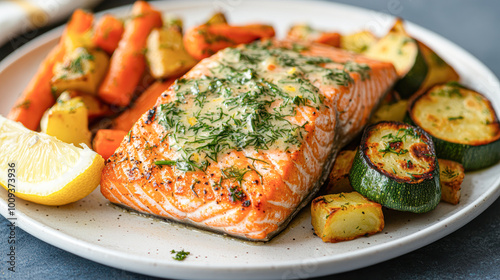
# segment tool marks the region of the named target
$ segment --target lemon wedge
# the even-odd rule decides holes
[[[91,193],[99,184],[104,163],[104,159],[86,146],[78,148],[71,144],[65,143],[49,135],[32,131],[18,123],[0,116],[0,184],[6,189],[11,189],[14,185],[16,197],[44,205],[62,205],[77,201]],[[15,173],[15,182],[9,179],[9,173]],[[13,165],[12,163],[16,164],[14,168],[8,167]],[[15,183],[10,185],[7,183]]]

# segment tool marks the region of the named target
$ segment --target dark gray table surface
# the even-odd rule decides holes
[[[354,271],[322,277],[316,279],[356,279],[360,278],[385,279],[500,279],[500,199],[497,199],[489,208],[469,223],[455,232],[425,247],[388,261]],[[435,32],[454,42],[474,55],[494,72],[496,76],[500,76],[500,57],[499,53],[500,37],[498,30],[500,23],[500,1],[463,1],[383,0],[360,0],[350,1],[342,0],[337,2],[345,3],[399,16]],[[158,279],[105,266],[61,250],[34,237],[18,228],[16,234],[16,273],[8,272],[6,263],[8,248],[7,240],[8,232],[7,220],[3,216],[0,220],[0,279]],[[59,23],[18,37],[0,48],[0,61],[22,44],[62,23]],[[132,0],[112,0],[103,2],[93,10],[99,11],[131,3]]]

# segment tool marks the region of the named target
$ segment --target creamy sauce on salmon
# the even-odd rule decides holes
[[[337,63],[326,57],[305,56],[299,53],[307,48],[297,44],[290,48],[272,47],[270,41],[250,44],[243,47],[225,49],[211,65],[210,74],[196,79],[179,79],[174,86],[176,101],[158,106],[156,116],[158,122],[166,128],[169,147],[178,151],[176,157],[157,162],[157,164],[175,165],[179,170],[186,171],[205,170],[211,162],[217,162],[219,154],[229,150],[241,150],[249,147],[259,150],[277,149],[283,151],[297,151],[306,133],[304,126],[307,122],[296,123],[291,120],[299,106],[306,106],[322,111],[324,97],[315,83],[331,86],[347,86],[354,82],[349,73],[358,72],[365,80],[370,69],[366,64],[350,62]]]

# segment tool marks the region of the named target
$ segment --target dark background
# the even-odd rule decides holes
[[[468,224],[455,232],[427,246],[397,258],[375,265],[349,272],[323,277],[318,279],[442,279],[500,279],[500,199],[496,200],[488,209]],[[455,43],[471,53],[492,70],[496,76],[500,76],[500,56],[498,51],[500,43],[500,1],[481,1],[449,0],[443,1],[405,0],[350,0],[333,1],[366,8],[390,14],[390,6],[398,3],[401,17],[437,33]],[[2,217],[0,221],[0,279],[158,279],[108,267],[79,257],[41,241],[18,228],[16,232],[16,253],[17,257],[16,273],[9,272],[4,261],[8,246],[4,241],[8,233],[7,221]],[[0,47],[0,61],[22,44],[65,22],[64,21],[18,37]],[[133,0],[111,0],[103,2],[92,11],[99,11],[127,4],[133,3]]]

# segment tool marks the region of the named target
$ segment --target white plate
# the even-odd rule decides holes
[[[16,200],[16,211],[19,225],[29,233],[53,245],[88,259],[114,267],[149,275],[178,278],[221,279],[303,278],[341,272],[374,264],[406,253],[428,244],[452,232],[467,223],[488,207],[500,194],[500,163],[488,169],[467,174],[462,191],[462,200],[456,207],[442,202],[433,212],[421,215],[386,211],[386,227],[382,233],[366,238],[334,244],[326,244],[313,235],[308,209],[303,210],[284,232],[267,244],[257,245],[194,230],[129,213],[110,205],[98,190],[83,200],[63,207],[47,207],[20,200]],[[381,35],[392,23],[391,17],[365,10],[332,3],[304,1],[300,2],[247,2],[230,0],[205,2],[158,2],[153,4],[164,11],[173,12],[184,17],[186,27],[200,24],[215,9],[224,7],[233,23],[264,22],[273,24],[278,29],[278,36],[283,36],[287,28],[294,22],[307,21],[318,27],[346,32],[369,28]],[[0,66],[0,113],[5,115],[36,69],[39,63],[54,44],[63,29],[59,28],[34,40],[3,61]],[[494,75],[479,61],[459,47],[433,33],[412,24],[407,24],[409,32],[432,47],[456,68],[465,83],[492,99],[496,110],[500,112],[500,85]],[[171,249],[188,251],[192,254],[183,262],[172,260]],[[7,191],[1,190],[0,195],[1,214],[7,218]],[[130,6],[109,11],[121,15],[130,11]]]

